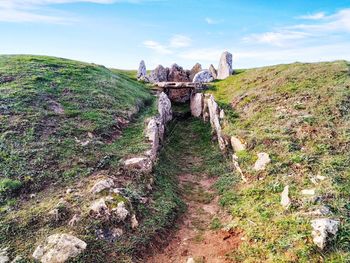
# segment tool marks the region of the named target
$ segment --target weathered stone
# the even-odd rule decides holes
[[[203,105],[203,94],[201,93],[196,93],[191,96],[190,106],[191,110],[191,112],[192,116],[196,117],[200,117],[202,113]]]
[[[114,185],[114,183],[112,179],[110,178],[106,178],[108,179],[104,179],[100,180],[94,184],[94,185],[90,190],[91,193],[96,194],[97,194],[105,190],[112,188]]]
[[[225,150],[226,147],[228,143],[222,135],[222,131],[220,123],[219,112],[219,108],[213,96],[211,94],[208,100],[207,98],[207,104],[208,108],[209,116],[210,123],[213,129],[214,129],[218,139],[219,147],[221,150]]]
[[[131,228],[134,229],[138,227],[139,225],[139,223],[136,217],[136,215],[133,215],[131,218]]]
[[[196,63],[190,71],[189,77],[189,81],[191,81],[192,82],[194,78],[195,75],[201,71],[202,71],[202,68],[201,64],[197,63]]]
[[[311,196],[315,195],[315,189],[305,189],[301,191],[301,194],[304,195]]]
[[[231,139],[231,145],[235,153],[236,152],[242,151],[246,149],[245,145],[240,141],[240,139],[234,136],[232,136]]]
[[[110,216],[110,212],[108,207],[107,206],[104,198],[102,198],[98,200],[94,201],[90,207],[90,215],[96,218],[104,217],[108,217]]]
[[[219,117],[222,121],[225,117],[225,111],[222,109],[221,108],[219,115]]]
[[[118,221],[124,221],[127,217],[129,215],[129,211],[127,210],[124,202],[122,201],[117,204],[117,207],[112,209],[113,215],[114,213]]]
[[[199,72],[194,76],[193,81],[195,83],[208,83],[213,81],[214,79],[209,70],[203,70]]]
[[[327,218],[319,218],[321,219],[316,219],[311,221],[311,225],[313,229],[312,233],[313,241],[322,251],[330,241],[336,237],[338,230],[338,229],[340,222],[337,220],[335,220]]]
[[[189,82],[189,77],[184,69],[180,66],[176,64],[173,64],[169,70],[168,81],[179,82]]]
[[[184,103],[190,100],[191,93],[192,89],[188,87],[184,87],[182,88],[170,88],[167,93],[169,98],[172,102],[183,103]]]
[[[238,160],[239,160],[238,156],[234,154],[232,156],[233,163],[235,168],[241,176],[241,178],[244,182],[248,182],[248,181],[244,175],[242,169],[240,168]]]
[[[6,263],[10,261],[10,260],[8,256],[8,249],[7,247],[5,248],[1,248],[0,251],[0,263]]]
[[[138,170],[144,172],[150,172],[152,169],[152,161],[149,159],[151,158],[143,157],[137,157],[126,160],[124,163],[124,167],[129,170]]]
[[[267,164],[271,162],[271,160],[268,154],[266,153],[258,153],[258,160],[255,162],[253,170],[254,169],[256,171],[260,171],[265,170]]]
[[[195,263],[195,260],[192,258],[188,258],[186,263]]]
[[[281,205],[286,209],[288,209],[291,203],[289,196],[289,186],[287,186],[289,185],[285,186],[283,192],[281,194]]]
[[[217,71],[213,65],[211,64],[209,68],[209,70],[214,79],[217,79]]]
[[[168,80],[168,72],[166,68],[165,68],[161,65],[159,65],[152,71],[151,72],[147,78],[149,82],[154,83],[160,82],[164,82]]]
[[[159,112],[162,123],[165,124],[169,121],[172,120],[172,115],[171,102],[167,95],[163,92],[162,92],[159,97],[158,102],[158,112]]]
[[[147,139],[151,142],[151,148],[149,151],[149,155],[152,161],[153,159],[153,162],[156,158],[159,147],[160,139],[160,135],[159,126],[162,125],[162,124],[158,122],[156,117],[153,117],[148,123],[146,131],[146,135]]]
[[[146,76],[147,73],[146,68],[145,62],[142,60],[139,65],[138,71],[137,74],[137,79],[142,80],[144,80]]]
[[[67,234],[55,234],[50,236],[45,240],[43,244],[39,245],[35,250],[33,254],[33,257],[43,263],[62,263],[67,261],[68,259],[76,257],[86,249],[87,244],[83,241],[74,236]]]
[[[220,59],[218,70],[217,78],[221,80],[224,79],[225,79],[231,75],[232,75],[233,71],[232,66],[232,54],[226,51],[226,52],[223,53]]]
[[[305,213],[305,215],[310,216],[327,216],[332,215],[332,213],[330,209],[328,208],[330,207],[325,206],[321,206],[317,208],[316,208],[312,211]]]

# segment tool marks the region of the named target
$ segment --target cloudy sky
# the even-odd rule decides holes
[[[207,68],[211,63],[217,66],[220,55],[223,51],[227,50],[234,54],[234,68],[245,68],[299,61],[304,62],[325,61],[341,59],[350,60],[350,0],[321,0],[317,1],[303,0],[284,1],[276,0],[104,0],[0,0],[0,54],[39,54],[63,57],[101,64],[111,67],[127,69],[137,68],[140,60],[144,59],[148,68],[153,68],[158,64],[169,65],[175,62],[188,68],[198,61]]]

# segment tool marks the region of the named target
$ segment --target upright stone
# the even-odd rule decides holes
[[[204,70],[199,72],[194,76],[193,81],[193,83],[208,83],[213,81],[214,79],[210,72],[208,71],[210,70]]]
[[[189,76],[188,76],[186,71],[180,66],[176,64],[173,64],[169,70],[169,72],[168,81],[175,82],[189,82]]]
[[[172,120],[172,115],[171,102],[167,95],[163,92],[162,92],[159,97],[158,104],[158,111],[163,124],[165,124],[169,121]]]
[[[148,78],[149,82],[153,83],[162,82],[166,82],[168,79],[168,74],[167,69],[162,66],[163,65],[158,65],[150,74],[147,78]]]
[[[137,74],[137,79],[140,80],[144,80],[146,76],[147,73],[146,70],[145,62],[142,60],[139,65],[139,68]]]
[[[226,51],[226,52],[223,53],[220,59],[218,70],[217,79],[221,79],[219,80],[225,79],[231,75],[232,75],[233,71],[232,66],[232,54]]]
[[[191,96],[190,106],[191,110],[191,112],[192,116],[196,117],[200,117],[202,113],[203,105],[203,94],[201,93],[196,93]]]
[[[202,71],[202,68],[201,64],[197,63],[192,67],[191,71],[190,69],[189,80],[192,82],[194,78],[195,75],[201,71]]]
[[[217,79],[217,71],[213,65],[211,64],[209,68],[209,70],[214,79]]]

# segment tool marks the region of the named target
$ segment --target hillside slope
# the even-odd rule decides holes
[[[209,92],[213,94],[217,100],[226,111],[227,122],[224,129],[226,134],[236,136],[246,143],[246,150],[237,153],[240,165],[249,182],[241,184],[230,191],[225,192],[222,197],[222,201],[230,211],[238,228],[243,229],[246,236],[242,245],[230,255],[231,259],[242,262],[350,262],[350,222],[348,216],[350,212],[349,200],[350,196],[350,91],[349,63],[342,61],[325,63],[305,64],[299,63],[239,71],[233,76],[225,80],[213,83]],[[341,219],[341,227],[337,238],[327,250],[320,252],[312,242],[310,220],[315,217],[310,214],[325,206],[330,209],[331,214],[317,216]],[[259,152],[267,152],[272,160],[265,171],[256,172],[252,168]],[[290,186],[289,196],[293,202],[287,211],[280,205],[281,193],[286,185]],[[301,190],[315,190],[315,194],[308,195],[302,194]]]

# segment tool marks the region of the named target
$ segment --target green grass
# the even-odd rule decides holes
[[[220,105],[224,107],[229,117],[224,129],[225,133],[237,136],[247,142],[247,150],[238,154],[240,164],[245,174],[251,179],[251,183],[231,189],[224,188],[221,203],[231,212],[238,224],[245,232],[246,240],[238,251],[233,251],[231,257],[239,262],[319,262],[321,257],[326,262],[348,262],[350,257],[349,228],[348,214],[349,210],[350,176],[349,133],[350,121],[349,108],[350,88],[349,65],[344,61],[323,63],[307,64],[299,63],[245,70],[225,80],[214,82],[208,92],[213,93]],[[319,252],[312,242],[309,218],[299,215],[297,211],[307,211],[318,205],[306,201],[301,197],[300,190],[314,187],[322,197],[321,203],[329,206],[336,217],[341,219],[342,226],[337,239],[325,252]],[[256,154],[263,151],[269,153],[272,160],[266,171],[258,173],[252,170],[252,165],[256,159]],[[284,211],[280,205],[280,194],[287,183],[291,186],[290,196],[295,202],[289,211]],[[319,174],[327,179],[314,186],[311,179]],[[225,187],[225,183],[228,179],[223,177],[224,182],[218,182],[219,187]]]

